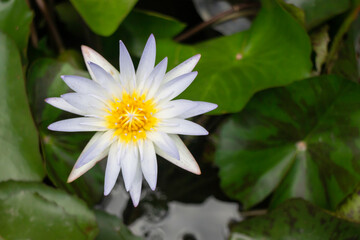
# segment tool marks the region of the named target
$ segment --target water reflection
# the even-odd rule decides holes
[[[142,201],[137,209],[133,209],[129,203],[129,196],[123,188],[122,184],[117,184],[111,195],[104,202],[102,208],[108,212],[123,219],[124,212],[129,210],[125,208],[131,208],[131,215],[136,215],[130,217],[132,222],[129,227],[133,233],[147,240],[216,240],[227,239],[229,232],[228,224],[233,221],[240,221],[241,219],[238,209],[238,204],[234,203],[221,201],[212,196],[208,197],[203,203],[196,204],[192,203],[183,203],[175,201],[166,202],[166,197],[159,191],[152,192],[144,188]]]

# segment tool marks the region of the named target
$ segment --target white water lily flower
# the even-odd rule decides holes
[[[199,125],[185,119],[213,110],[218,106],[212,103],[184,100],[172,100],[188,87],[197,76],[197,72],[192,72],[201,55],[193,56],[170,71],[166,73],[167,63],[167,57],[154,67],[155,63],[156,48],[154,36],[151,35],[146,44],[136,72],[129,54],[124,44],[120,40],[120,73],[98,53],[86,46],[82,46],[82,52],[92,80],[77,76],[61,76],[66,84],[76,92],[64,94],[59,98],[47,98],[46,102],[60,109],[83,116],[53,123],[48,128],[55,131],[74,132],[96,131],[97,132],[91,139],[81,154],[68,178],[68,182],[72,182],[91,168],[108,154],[105,176],[104,194],[108,195],[113,189],[121,168],[126,190],[130,192],[134,206],[138,205],[140,197],[143,175],[153,191],[156,187],[157,177],[157,154],[176,165],[193,173],[201,174],[198,164],[177,134],[194,135],[208,135],[207,131]]]

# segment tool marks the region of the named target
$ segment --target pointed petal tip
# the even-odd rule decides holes
[[[111,190],[107,189],[104,189],[104,196],[108,196],[110,194]]]

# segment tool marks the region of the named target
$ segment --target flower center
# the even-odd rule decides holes
[[[121,99],[115,98],[109,102],[110,108],[106,111],[110,114],[105,117],[109,128],[115,129],[115,136],[118,136],[118,138],[126,142],[135,141],[146,138],[146,131],[153,131],[154,127],[157,122],[157,118],[153,117],[156,112],[155,105],[152,100],[146,100],[146,95],[144,94],[140,96],[135,92],[131,94],[124,92]]]

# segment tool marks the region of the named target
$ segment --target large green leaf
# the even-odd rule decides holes
[[[273,0],[263,0],[261,9],[250,30],[229,36],[218,38],[191,46],[182,45],[167,41],[158,41],[158,56],[169,56],[169,65],[172,66],[196,53],[202,53],[202,58],[196,68],[199,73],[197,78],[181,96],[186,99],[201,100],[217,103],[219,106],[213,113],[239,112],[255,92],[272,87],[286,85],[294,81],[302,79],[308,76],[311,68],[310,54],[311,50],[310,41],[305,31],[290,14],[284,10]]]
[[[286,87],[273,89],[262,92],[255,96],[241,113],[233,116],[222,128],[220,136],[220,143],[216,155],[216,162],[219,167],[222,187],[230,196],[243,202],[244,206],[248,208],[262,201],[272,193],[272,205],[276,205],[285,200],[292,197],[302,197],[322,207],[333,209],[347,195],[353,191],[356,185],[360,180],[360,146],[360,86],[350,81],[341,79],[334,76],[323,76],[294,83]]]
[[[44,176],[44,171],[39,150],[38,137],[34,123],[30,112],[29,105],[27,100],[21,63],[20,56],[15,43],[4,34],[0,32],[0,95],[3,99],[0,103],[0,150],[1,154],[0,163],[0,181],[12,179],[15,180],[23,180],[40,181]]]
[[[96,33],[104,36],[108,36],[115,32],[115,31],[123,20],[133,7],[138,0],[101,0],[103,1],[95,0],[69,0],[74,6],[80,14],[91,29]]]
[[[100,231],[99,234],[96,239],[99,240],[141,240],[141,238],[139,237],[134,236],[126,227],[119,218],[116,217],[105,212],[99,210],[95,210],[96,217],[99,227]]]
[[[236,224],[232,229],[231,240],[250,240],[281,239],[302,240],[306,239],[317,240],[331,239],[342,240],[359,239],[360,233],[360,225],[334,216],[323,210],[312,205],[305,201],[298,199],[294,199],[286,202],[274,210],[263,216],[259,216]]]
[[[286,0],[287,3],[293,4],[299,7],[304,10],[305,14],[305,19],[306,27],[309,29],[313,28],[319,25],[337,15],[344,12],[350,8],[351,4],[351,0],[314,0],[308,1],[310,0]]]
[[[47,130],[47,126],[53,122],[64,118],[64,111],[58,109],[44,102],[44,99],[48,97],[57,97],[69,91],[69,89],[60,76],[63,75],[74,75],[87,76],[88,74],[74,67],[76,64],[71,64],[54,59],[44,58],[34,62],[29,70],[28,79],[29,83],[28,88],[29,95],[32,102],[33,111],[40,126],[41,134],[41,140],[43,148],[44,157],[46,161],[46,167],[50,180],[57,186],[71,193],[75,193],[91,205],[99,202],[103,194],[103,172],[100,166],[96,166],[81,178],[70,184],[67,183],[68,176],[75,162],[86,143],[92,136],[86,133],[66,134],[57,134]],[[64,55],[60,57],[69,60],[68,54]]]
[[[46,239],[58,240],[67,239],[94,239],[98,231],[94,214],[87,207],[85,203],[78,199],[69,195],[62,191],[54,189],[42,184],[33,183],[15,182],[5,182],[0,184],[0,236],[6,239],[35,239],[39,240]]]
[[[33,15],[28,6],[25,0],[9,0],[7,1],[0,1],[0,31],[4,32],[14,40],[21,53],[24,54],[26,50],[27,45],[30,32],[30,26],[32,19]]]

